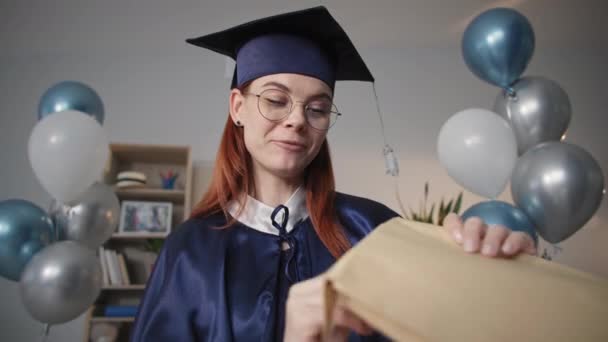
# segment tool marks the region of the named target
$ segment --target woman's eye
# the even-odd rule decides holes
[[[287,103],[288,102],[282,99],[268,98],[265,99],[269,104],[273,105],[280,106],[285,106]]]
[[[331,110],[331,106],[326,105],[322,104],[313,104],[308,107],[312,112],[313,112],[321,114],[321,113],[325,114],[330,112]]]

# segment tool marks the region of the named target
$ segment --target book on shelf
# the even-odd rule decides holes
[[[125,259],[124,255],[120,253],[118,253],[118,259],[121,273],[122,283],[124,285],[130,285],[131,283],[129,277]]]
[[[103,247],[99,247],[99,258],[101,266],[102,272],[102,281],[104,286],[106,286],[110,285],[110,282],[107,263],[105,255],[105,252]]]
[[[137,313],[138,306],[132,305],[109,305],[104,307],[104,317],[135,317]]]
[[[104,281],[104,285],[129,285],[131,284],[124,255],[113,250],[107,249],[100,247],[99,253],[103,276]]]

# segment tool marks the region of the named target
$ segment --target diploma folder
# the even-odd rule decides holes
[[[325,291],[325,308],[326,322],[324,333],[326,341],[333,326],[331,314],[335,305],[343,305],[381,333],[396,341],[552,341],[608,341],[608,280],[533,256],[523,255],[510,259],[486,257],[464,252],[441,227],[395,218],[379,226],[363,240],[345,254],[328,270]]]

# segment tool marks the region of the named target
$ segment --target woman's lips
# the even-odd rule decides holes
[[[273,140],[272,142],[276,144],[278,146],[288,151],[295,152],[297,152],[304,151],[306,148],[305,144],[293,141],[283,140]]]

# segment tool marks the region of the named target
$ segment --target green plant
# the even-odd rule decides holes
[[[418,212],[414,212],[410,206],[410,214],[405,217],[410,220],[432,224],[440,225],[441,226],[446,216],[451,212],[458,214],[461,208],[463,193],[462,190],[455,200],[451,199],[447,202],[442,198],[438,208],[437,215],[436,214],[437,222],[434,221],[434,216],[436,204],[432,204],[430,210],[427,212],[427,206],[429,190],[428,180],[424,186],[424,198],[420,205]]]
[[[159,254],[164,242],[164,239],[147,239],[145,242],[144,248],[146,251],[153,252],[157,254]]]

